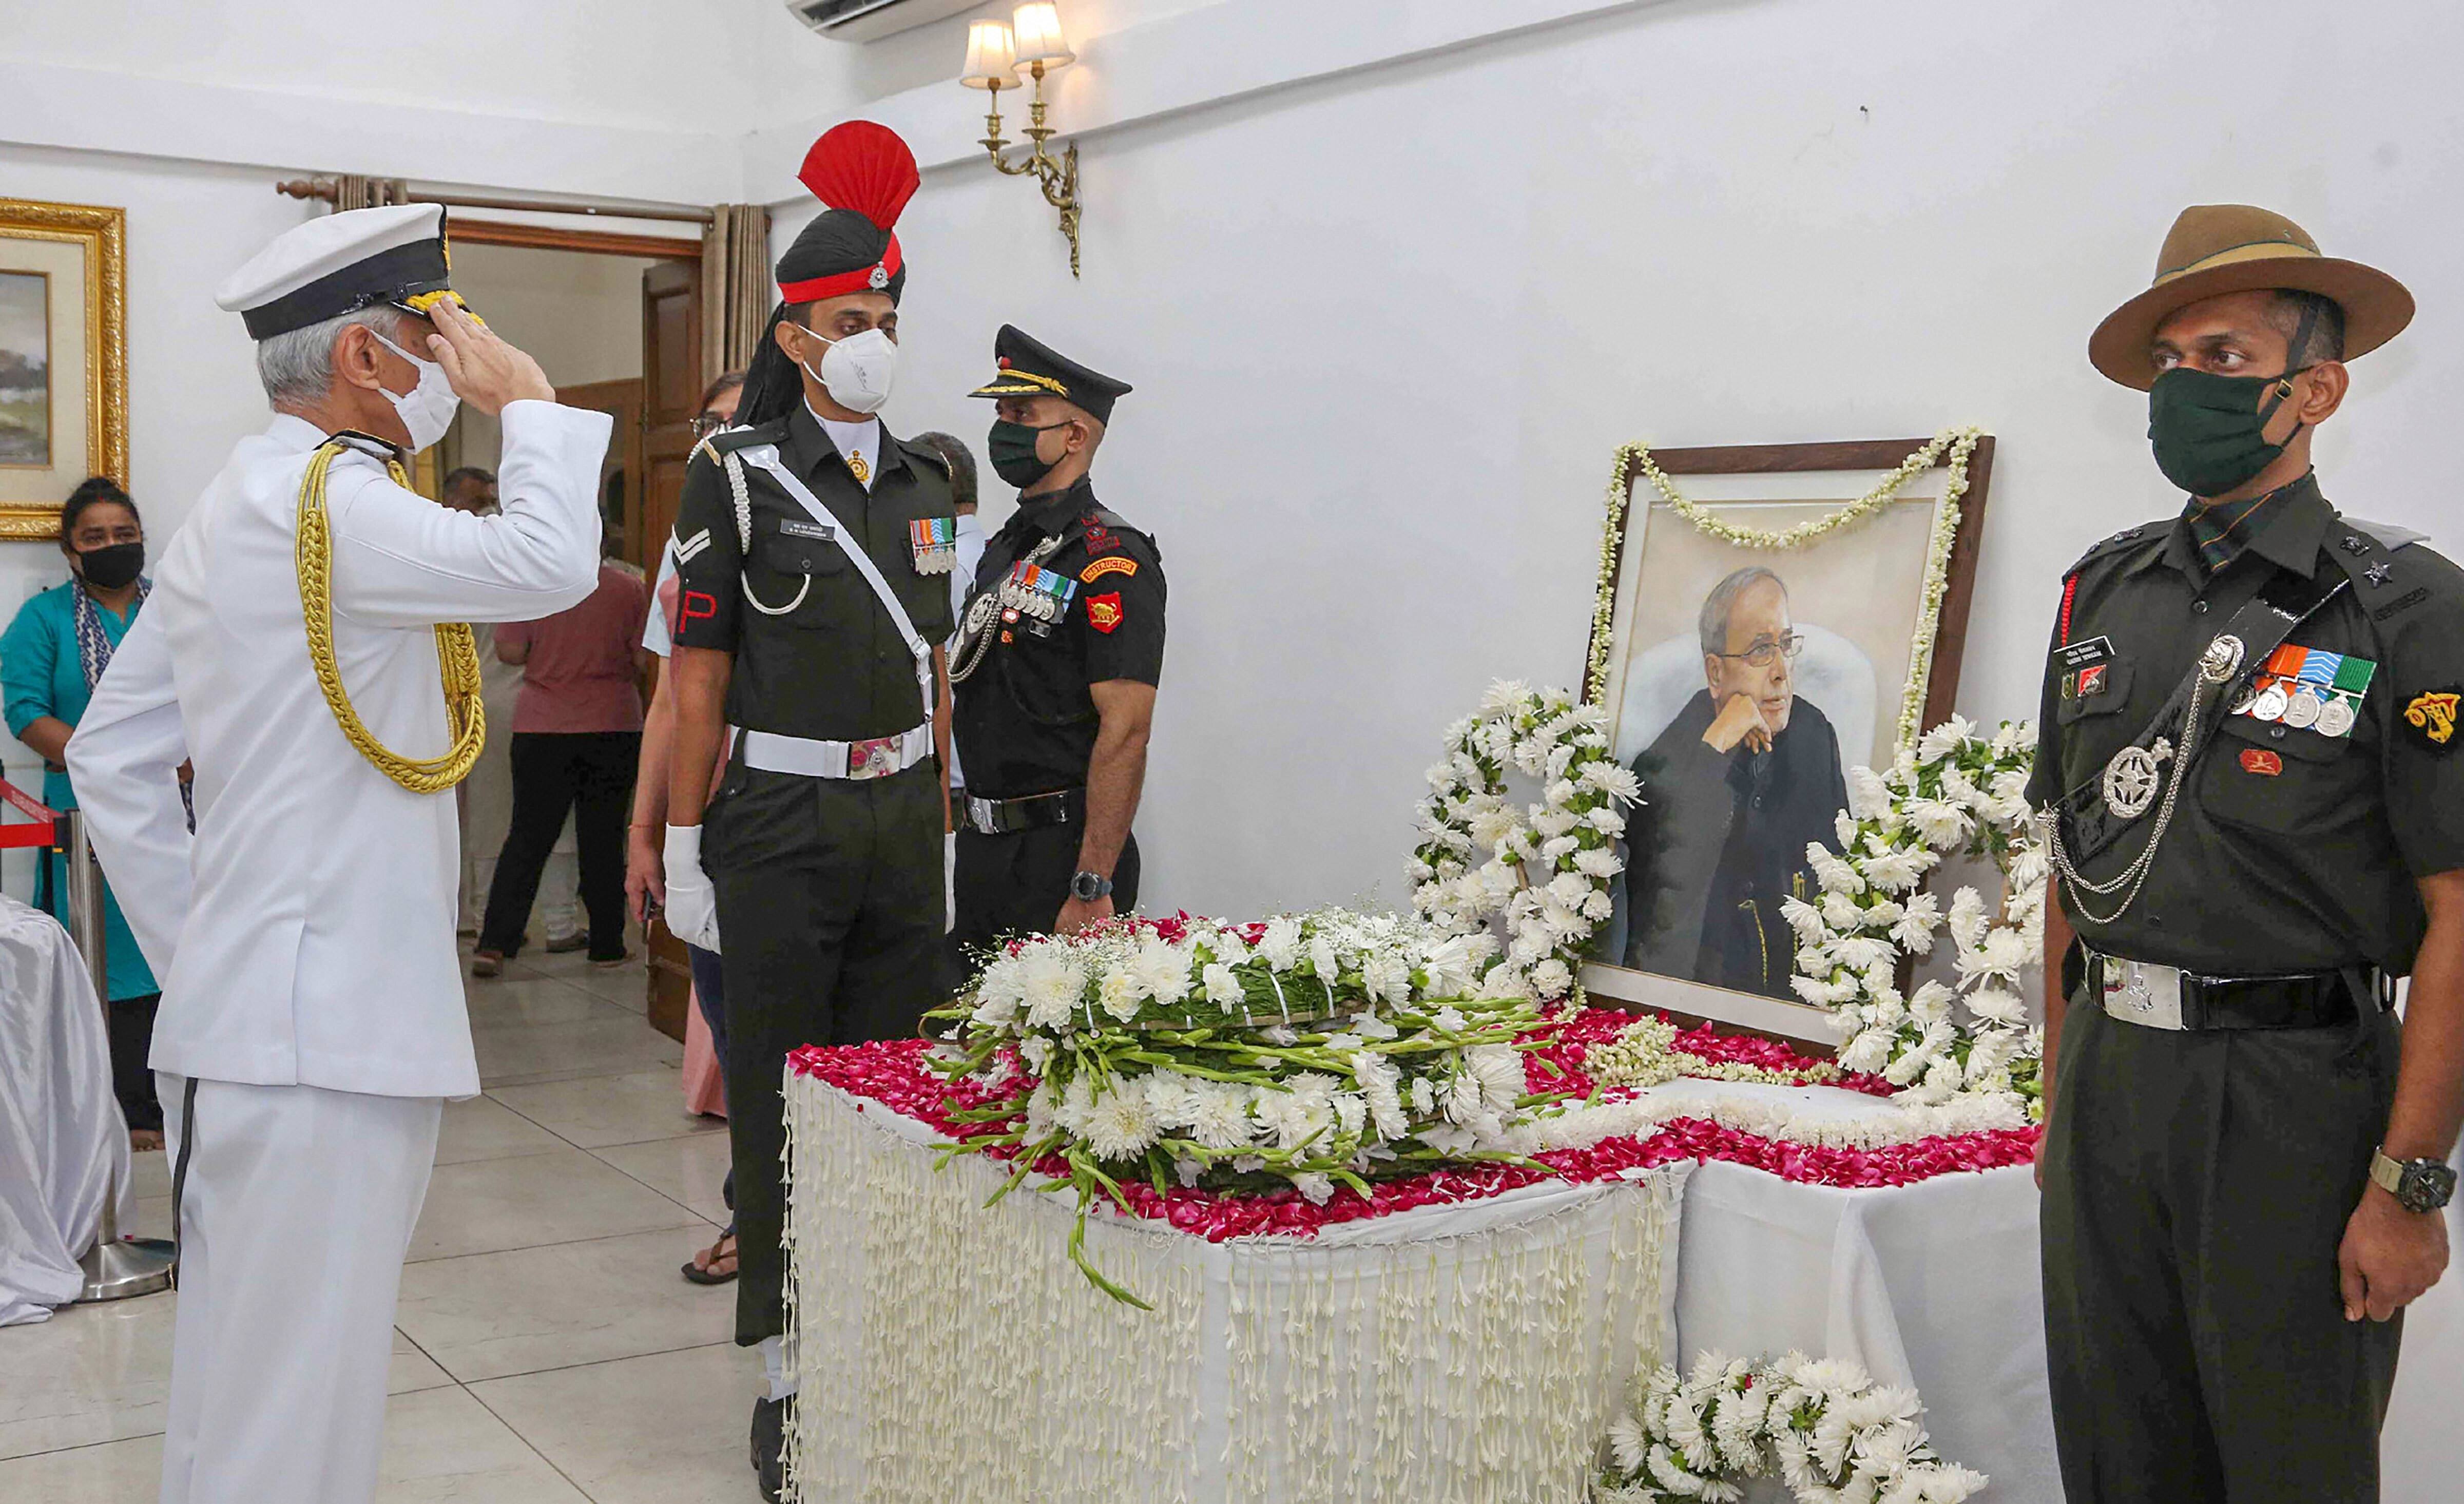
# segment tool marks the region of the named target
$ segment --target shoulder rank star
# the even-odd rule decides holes
[[[950,517],[914,520],[908,524],[914,571],[925,576],[951,573],[957,563],[956,533],[956,518]]]

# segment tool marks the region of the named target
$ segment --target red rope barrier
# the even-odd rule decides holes
[[[0,825],[0,849],[52,847],[63,839],[58,827],[64,816],[5,780],[0,778],[0,800],[33,818],[34,824]]]

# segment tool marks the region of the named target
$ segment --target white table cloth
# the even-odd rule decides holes
[[[789,1078],[796,1139],[794,1258],[803,1394],[797,1448],[811,1499],[1221,1499],[1580,1497],[1553,1484],[1514,1491],[1488,1458],[1492,1489],[1460,1487],[1464,1454],[1430,1454],[1410,1474],[1410,1491],[1377,1493],[1367,1484],[1381,1446],[1392,1448],[1413,1395],[1377,1379],[1360,1311],[1387,1301],[1375,1337],[1464,1378],[1538,1398],[1554,1382],[1585,1403],[1532,1407],[1562,1426],[1653,1354],[1683,1365],[1705,1348],[1749,1357],[1796,1350],[1860,1361],[1881,1381],[1918,1387],[1941,1455],[1991,1474],[1995,1504],[2061,1504],[2048,1408],[2033,1174],[2025,1166],[1950,1175],[1906,1186],[1847,1189],[1793,1182],[1717,1160],[1648,1184],[1532,1185],[1495,1199],[1330,1228],[1309,1245],[1260,1239],[1214,1245],[1175,1233],[1090,1225],[1088,1250],[1098,1267],[1158,1303],[1154,1316],[1118,1306],[1088,1288],[1063,1256],[1067,1203],[1021,1191],[984,1212],[1001,1172],[972,1157],[933,1174],[933,1129],[810,1079]],[[2447,1437],[2464,1382],[2464,1273],[2454,1273],[2413,1309],[2383,1452],[2386,1500],[2444,1498],[2453,1487]],[[1544,1294],[1526,1316],[1450,1334],[1475,1346],[1411,1346],[1411,1325],[1462,1310],[1528,1309],[1482,1280],[1585,1280],[1581,1303]],[[1121,1468],[1041,1493],[955,1466],[1017,1448],[1049,1465],[1076,1451],[1113,1451]],[[1809,1115],[1846,1120],[1888,1116],[1890,1103],[1842,1091],[1681,1080],[1654,1095],[1786,1099]],[[1020,1326],[1043,1334],[1032,1378],[1009,1371]],[[1549,1351],[1540,1314],[1574,1325],[1580,1354]],[[911,1314],[892,1325],[874,1317],[880,1295],[895,1289]],[[1635,1241],[1670,1235],[1676,1250],[1650,1256]],[[1443,1398],[1411,1423],[1445,1418]],[[1633,1289],[1598,1290],[1604,1276],[1635,1281]],[[884,1274],[888,1261],[933,1277]]]
[[[1947,1176],[1903,1187],[1843,1189],[1792,1183],[1745,1165],[1711,1161],[1698,1167],[1686,1189],[1677,1296],[1677,1349],[1688,1358],[1706,1347],[1743,1356],[1796,1350],[1861,1361],[1879,1381],[1918,1387],[1935,1445],[1945,1457],[1991,1474],[1992,1504],[2063,1504],[2052,1439],[2042,1319],[2036,1188],[2026,1166]],[[2451,1436],[2457,1400],[2464,1395],[2464,1272],[2454,1271],[2409,1313],[2402,1364],[2382,1448],[2383,1497],[2391,1504],[2449,1497],[2453,1492]],[[1658,1089],[1661,1094],[1784,1097],[1829,1117],[1872,1118],[1895,1111],[1887,1102],[1825,1089],[1749,1087],[1687,1080]],[[2451,1242],[2464,1251],[2464,1220],[2451,1207]],[[1785,1492],[1763,1491],[1757,1498],[1785,1499]]]
[[[50,916],[0,895],[0,1325],[46,1319],[52,1307],[76,1299],[84,1283],[77,1260],[93,1243],[109,1185],[119,1185],[122,1225],[133,1219],[127,1130],[114,1094],[107,1034],[86,964],[63,927]]]
[[[1496,1198],[1331,1227],[1315,1239],[1261,1238],[1217,1243],[1150,1225],[1091,1218],[1085,1248],[1095,1266],[1155,1306],[1141,1312],[1096,1292],[1066,1259],[1073,1203],[1022,1189],[986,1210],[1007,1168],[968,1156],[935,1173],[929,1128],[824,1084],[790,1075],[788,1093],[793,1150],[791,1361],[802,1382],[790,1455],[803,1500],[993,1504],[1130,1501],[1564,1501],[1580,1498],[1597,1440],[1639,1356],[1663,1345],[1683,1166],[1648,1171],[1636,1183],[1529,1185]]]

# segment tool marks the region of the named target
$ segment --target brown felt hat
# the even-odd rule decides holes
[[[2294,221],[2263,209],[2239,205],[2211,205],[2188,208],[2177,218],[2164,241],[2151,287],[2109,314],[2090,338],[2089,356],[2096,368],[2117,383],[2145,391],[2157,375],[2150,350],[2156,329],[2175,312],[2203,299],[2246,290],[2285,289],[2318,293],[2339,303],[2345,317],[2345,358],[2366,354],[2399,334],[2414,316],[2414,301],[2409,291],[2392,276],[2358,262],[2322,256],[2315,240]]]

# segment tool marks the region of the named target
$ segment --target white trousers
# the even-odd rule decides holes
[[[181,1258],[161,1498],[164,1504],[366,1504],[376,1490],[400,1269],[429,1183],[441,1120],[441,1100],[200,1080],[189,1117],[187,1078],[158,1072],[171,1165],[187,1161],[180,1200]]]

